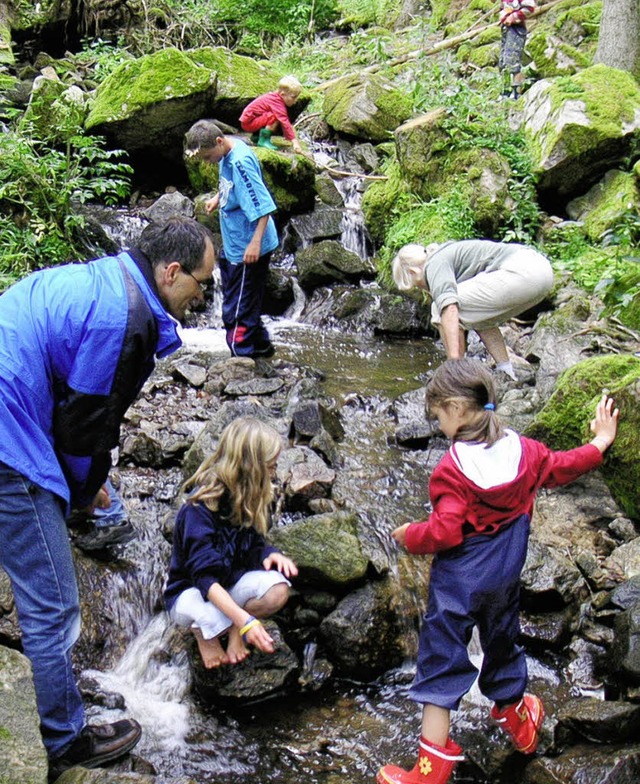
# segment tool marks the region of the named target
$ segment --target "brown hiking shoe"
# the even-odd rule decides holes
[[[85,726],[78,736],[67,749],[62,756],[49,761],[49,781],[52,782],[66,770],[76,766],[88,768],[94,768],[123,756],[133,749],[141,737],[141,727],[135,720],[125,719],[110,724]]]

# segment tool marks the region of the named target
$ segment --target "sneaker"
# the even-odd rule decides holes
[[[53,781],[65,771],[76,766],[88,768],[94,768],[123,756],[133,749],[141,737],[141,727],[134,719],[124,719],[111,724],[99,725],[86,725],[76,739],[61,757],[49,761],[49,782]]]
[[[495,704],[491,711],[491,716],[510,737],[516,749],[523,754],[533,754],[537,749],[539,737],[538,733],[544,718],[544,708],[541,700],[536,696],[526,694],[520,701],[507,706],[500,710]]]
[[[120,524],[116,525],[96,527],[88,533],[77,538],[74,543],[80,549],[84,551],[93,551],[100,550],[113,545],[127,542],[132,540],[135,536],[135,532],[130,522],[126,520]]]

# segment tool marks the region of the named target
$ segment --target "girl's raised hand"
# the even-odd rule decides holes
[[[619,411],[615,406],[614,399],[604,394],[598,403],[596,409],[596,416],[591,422],[590,427],[595,437],[592,442],[602,453],[614,442],[617,432]]]
[[[286,577],[294,577],[298,575],[298,569],[294,562],[289,558],[280,553],[272,553],[263,560],[263,568],[268,571],[274,568]]]
[[[406,532],[407,528],[411,524],[407,523],[392,531],[391,535],[394,540],[401,546],[405,546]]]

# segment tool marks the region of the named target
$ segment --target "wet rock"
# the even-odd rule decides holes
[[[340,439],[344,437],[344,431],[338,413],[317,400],[304,400],[294,405],[289,411],[292,422],[292,435],[294,442],[300,440],[310,440],[324,432],[330,434],[333,438]]]
[[[163,451],[161,443],[158,439],[147,433],[139,432],[138,434],[129,436],[125,439],[120,453],[123,460],[129,460],[139,466],[161,467],[163,463]]]
[[[568,699],[556,715],[558,722],[558,739],[562,742],[585,740],[590,742],[611,744],[635,740],[640,736],[640,706],[620,701],[605,701],[593,698]]]
[[[373,144],[370,143],[356,144],[352,149],[350,157],[358,164],[365,173],[371,173],[377,170],[379,165],[379,160],[377,152]]]
[[[344,200],[331,175],[327,172],[323,172],[316,177],[315,184],[316,192],[322,203],[335,207],[342,207],[344,204]]]
[[[604,784],[630,784],[640,778],[640,745],[636,744],[623,747],[614,745],[602,747],[583,745],[573,747],[556,757],[537,757],[526,768],[521,780],[522,784],[578,784],[589,782]]]
[[[175,380],[183,381],[195,388],[199,388],[203,386],[207,378],[207,372],[205,368],[200,365],[187,361],[179,361],[173,366],[172,375]]]
[[[284,386],[285,382],[281,378],[276,377],[272,378],[255,378],[243,381],[235,380],[228,383],[224,388],[224,394],[235,397],[254,395],[260,396],[273,394]]]
[[[397,613],[392,612],[397,603],[395,583],[388,579],[383,581],[368,584],[345,597],[331,614],[324,619],[320,627],[320,636],[328,656],[339,674],[361,680],[370,680],[385,671],[401,664],[405,655],[403,626]]]
[[[365,278],[372,279],[375,275],[375,270],[371,262],[362,259],[355,253],[346,249],[338,242],[331,240],[324,240],[301,250],[296,255],[296,264],[298,271],[298,282],[305,291],[309,292],[318,287],[338,283],[356,283]]]
[[[395,439],[398,444],[409,448],[420,449],[426,448],[432,440],[434,436],[440,433],[439,429],[427,418],[425,410],[425,388],[422,387],[399,396],[394,402],[393,407],[394,413],[398,421],[398,426],[395,431]]]
[[[176,190],[173,192],[164,194],[160,197],[149,207],[143,210],[143,215],[150,221],[160,224],[175,216],[194,217],[195,211],[193,201]]]
[[[202,663],[199,654],[194,650],[192,658],[194,683],[194,688],[199,697],[208,705],[218,705],[225,702],[237,702],[248,703],[284,694],[295,688],[300,670],[299,661],[285,642],[277,625],[272,621],[265,621],[265,627],[274,640],[276,647],[275,654],[265,654],[254,648],[248,658],[236,665],[219,667],[207,670]]]
[[[634,577],[640,576],[640,537],[637,538],[615,549],[605,563],[606,567],[617,573],[628,580]]]
[[[294,217],[290,220],[290,227],[298,239],[298,244],[303,245],[325,239],[331,239],[339,237],[341,233],[342,215],[342,210],[338,208],[324,205],[319,205],[311,213]]]
[[[305,509],[311,499],[328,497],[337,474],[309,447],[301,446],[284,450],[278,461],[277,473],[284,485],[287,508],[294,510]]]
[[[0,702],[0,774],[3,784],[47,784],[47,756],[39,731],[39,722],[29,660],[19,652],[0,646],[0,691],[2,695]]]
[[[624,582],[613,591],[610,596],[610,600],[612,604],[623,609],[629,609],[636,604],[640,604],[640,574]]]
[[[79,767],[75,767],[62,774],[55,782],[55,784],[154,784],[157,780],[156,776],[142,773],[122,771],[113,768],[105,769],[96,769],[92,770]],[[166,784],[178,784],[178,780],[184,784],[188,784],[193,780],[183,779],[181,780],[169,779]]]
[[[361,582],[366,575],[368,562],[362,551],[357,535],[356,518],[354,514],[340,512],[331,514],[314,515],[271,530],[269,534],[270,541],[294,560],[300,572],[295,584],[301,587],[339,588],[343,590]]]
[[[590,596],[586,582],[576,565],[562,552],[547,546],[532,538],[529,544],[527,557],[521,579],[524,591],[524,606],[533,609],[557,609],[565,607],[574,607],[577,611],[577,605]]]
[[[295,294],[293,276],[289,273],[277,268],[270,267],[267,278],[263,306],[263,310],[266,315],[275,316],[283,315],[295,302]]]
[[[78,688],[85,702],[89,702],[95,705],[100,705],[111,710],[123,710],[127,707],[124,698],[121,694],[105,691],[101,688],[96,680],[83,674],[78,680]]]
[[[640,603],[636,603],[631,607],[618,615],[615,620],[615,639],[611,651],[611,658],[607,663],[608,670],[622,682],[635,685],[640,685]]]

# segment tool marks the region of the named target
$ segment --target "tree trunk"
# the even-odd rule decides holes
[[[594,62],[599,63],[630,72],[640,80],[640,0],[603,0],[602,15],[598,43]]]

